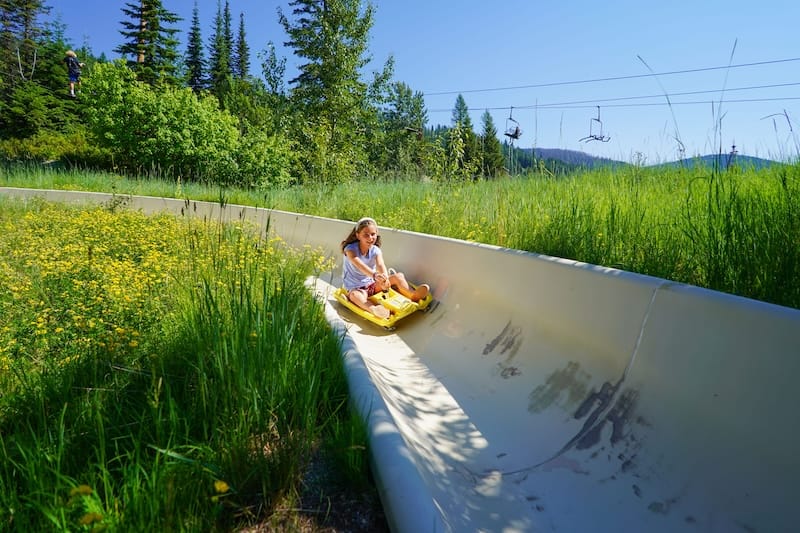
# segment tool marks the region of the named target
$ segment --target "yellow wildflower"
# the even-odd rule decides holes
[[[70,496],[74,496],[79,495],[84,496],[91,495],[93,491],[91,487],[85,484],[83,484],[73,488],[70,492]]]
[[[93,523],[102,521],[103,517],[100,513],[90,512],[85,514],[80,518],[79,523],[81,525],[89,525]]]
[[[229,485],[224,481],[220,480],[215,480],[214,483],[214,488],[216,492],[216,493],[220,494],[227,493],[230,489]]]

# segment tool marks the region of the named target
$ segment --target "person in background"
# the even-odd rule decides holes
[[[344,256],[343,267],[343,284],[348,293],[349,300],[380,318],[388,318],[390,311],[384,306],[370,303],[369,296],[392,287],[406,297],[416,302],[426,297],[431,289],[427,284],[422,284],[412,290],[403,273],[387,270],[380,247],[381,239],[375,219],[366,217],[359,220],[348,236],[340,245]]]
[[[72,50],[68,50],[65,54],[64,60],[63,60],[67,67],[69,84],[69,95],[74,98],[76,95],[75,91],[77,84],[78,92],[80,92],[81,78],[81,69],[86,65],[83,63],[78,61],[76,53]]]

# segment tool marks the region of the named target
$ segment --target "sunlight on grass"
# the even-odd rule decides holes
[[[332,186],[322,185],[263,191],[222,190],[197,184],[185,184],[151,180],[128,180],[104,174],[49,170],[38,167],[11,166],[5,179],[5,185],[66,188],[197,199],[266,207],[352,221],[369,214],[385,226],[507,247],[631,271],[796,308],[800,306],[800,163],[760,169],[732,167],[728,171],[713,167],[630,167],[589,171],[562,177],[534,174],[530,176],[487,181],[409,180],[368,181]]]
[[[338,344],[319,307],[303,285],[306,276],[328,265],[325,259],[309,250],[291,251],[278,239],[267,239],[242,224],[219,225],[164,216],[148,217],[107,207],[67,208],[38,201],[14,202],[0,198],[0,445],[5,460],[0,465],[0,523],[4,529],[24,531],[113,529],[132,531],[210,530],[269,516],[272,504],[298,489],[308,459],[330,437],[342,451],[343,475],[367,476],[365,432],[347,408],[347,389]],[[360,450],[361,460],[354,462],[352,450]]]

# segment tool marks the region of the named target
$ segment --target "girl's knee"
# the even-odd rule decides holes
[[[358,289],[353,289],[348,294],[348,299],[354,303],[359,304],[357,303],[362,303],[366,302],[366,295],[364,290]]]
[[[393,285],[404,285],[406,284],[406,280],[402,272],[396,272],[390,276],[390,283]]]

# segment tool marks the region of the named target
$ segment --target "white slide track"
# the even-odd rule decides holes
[[[337,303],[331,294],[339,282],[339,269],[308,283],[325,303],[327,318],[343,339],[343,352],[353,401],[368,422],[374,473],[391,529],[396,532],[549,531],[578,532],[787,532],[800,530],[800,392],[800,311],[636,274],[529,253],[381,227],[386,263],[405,272],[409,280],[430,282],[435,300],[429,313],[414,313],[390,333],[367,322]],[[339,245],[354,223],[272,210],[145,197],[124,197],[130,208],[220,219],[246,219],[265,226],[294,246],[322,247],[340,261]],[[111,195],[0,188],[0,194],[41,197],[64,202],[107,202]]]

